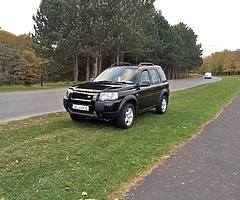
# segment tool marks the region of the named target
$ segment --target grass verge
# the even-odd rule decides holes
[[[108,199],[110,194],[115,193],[121,196],[121,189],[124,185],[145,172],[158,162],[160,158],[170,153],[173,148],[192,137],[197,132],[201,129],[201,125],[205,123],[215,116],[240,90],[240,78],[226,78],[219,82],[173,93],[171,97],[171,102],[168,113],[163,116],[159,116],[152,111],[138,116],[136,123],[132,129],[126,130],[121,130],[117,128],[112,124],[90,120],[78,123],[70,121],[66,113],[62,113],[52,114],[4,124],[0,125],[0,198],[13,199],[63,199],[78,200],[83,198],[82,193],[87,192],[86,199]]]
[[[42,88],[40,85],[24,86],[0,86],[0,93],[13,92],[17,92],[32,91],[39,90],[54,89],[63,88],[67,88],[73,84],[71,83],[59,82],[61,83],[49,83],[45,84]]]

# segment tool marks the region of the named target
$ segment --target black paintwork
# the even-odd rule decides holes
[[[137,83],[132,85],[128,84],[114,83],[106,83],[86,82],[69,88],[73,90],[73,92],[68,98],[64,96],[64,101],[63,99],[65,109],[71,114],[88,117],[92,117],[100,119],[109,120],[113,120],[117,118],[119,113],[124,106],[130,101],[134,105],[136,109],[136,113],[140,113],[148,110],[157,106],[159,100],[162,95],[166,95],[168,98],[170,93],[169,88],[169,84],[161,67],[159,66],[142,66],[138,67],[134,66],[124,66],[127,68],[137,68],[136,73],[138,73],[138,79]],[[142,71],[156,69],[157,72],[161,81],[159,84],[152,84],[152,83],[148,86],[141,86],[139,82],[140,76]],[[101,102],[99,100],[99,96],[101,92],[118,92],[119,96],[118,100]],[[81,111],[73,110],[72,107],[73,104],[89,106],[90,111]]]

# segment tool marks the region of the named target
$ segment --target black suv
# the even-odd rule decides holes
[[[129,128],[132,126],[137,114],[141,113],[153,108],[156,108],[156,112],[163,115],[167,110],[170,91],[169,90],[169,84],[161,67],[150,63],[142,63],[137,66],[133,66],[124,62],[124,66],[117,64],[114,65],[110,68],[101,73],[98,77],[90,82],[86,82],[69,88],[66,95],[63,100],[65,108],[69,113],[72,120],[78,120],[82,118],[94,118],[111,121],[116,119],[117,125],[121,128]]]

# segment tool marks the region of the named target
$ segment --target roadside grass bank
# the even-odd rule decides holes
[[[117,128],[111,123],[88,120],[81,122],[72,122],[66,113],[59,113],[42,116],[14,122],[5,123],[0,125],[0,198],[13,199],[61,199],[78,200],[82,198],[89,199],[108,199],[110,194],[114,193],[121,197],[122,193],[122,188],[132,180],[147,171],[163,157],[169,154],[173,148],[192,137],[196,133],[201,130],[201,125],[213,118],[234,96],[240,92],[240,78],[236,77],[225,77],[222,81],[207,85],[200,86],[186,90],[172,93],[168,113],[163,116],[159,116],[153,111],[138,116],[137,120],[133,128],[128,130],[122,130]],[[85,191],[88,196],[83,196]]]
[[[30,86],[15,85],[11,86],[0,86],[0,93],[13,92],[17,92],[32,91],[39,90],[54,89],[67,88],[72,85],[74,85],[74,83],[68,82],[61,82],[57,83],[48,83],[44,84],[44,86],[40,87],[42,86],[38,84]]]

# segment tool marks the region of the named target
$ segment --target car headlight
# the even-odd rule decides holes
[[[99,99],[101,101],[111,100],[115,100],[118,99],[119,95],[118,96],[118,92],[108,92],[110,93],[105,92],[103,93],[101,93]]]
[[[73,90],[69,89],[68,89],[66,93],[66,97],[69,98],[70,94],[74,93],[73,92]]]

